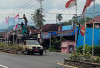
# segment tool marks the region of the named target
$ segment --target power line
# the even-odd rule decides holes
[[[32,4],[28,7],[26,7],[31,10],[32,10],[34,9],[30,9],[30,8],[34,6],[35,7],[37,8],[39,4],[38,3],[37,1],[36,3]],[[18,12],[23,11],[28,9],[22,9]]]
[[[23,6],[26,7],[27,5],[25,4],[30,4],[28,6],[31,5],[31,3],[33,3],[37,0],[32,1],[34,0],[29,0],[29,1],[22,5],[20,6],[23,7]],[[14,11],[10,13],[14,13],[18,11],[21,11],[23,8],[22,9],[20,8],[19,8]]]
[[[76,13],[72,14],[67,13],[69,14],[59,13],[51,13],[45,10],[44,14],[45,13],[52,14],[57,14],[68,15],[76,15],[74,14]],[[94,14],[92,13],[86,13],[89,14]],[[94,12],[96,13],[100,13],[100,12]],[[77,14],[80,15],[82,14]]]

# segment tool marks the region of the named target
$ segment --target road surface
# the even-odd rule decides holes
[[[57,63],[63,63],[63,59],[66,58],[68,58],[69,55],[67,54],[55,53],[47,52],[49,53],[42,55],[44,56],[37,55],[39,54],[31,55],[13,55],[0,52],[0,68],[68,68],[70,67],[66,67],[58,65]]]

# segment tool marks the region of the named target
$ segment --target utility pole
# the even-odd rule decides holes
[[[56,25],[57,23],[57,18],[58,14],[56,14]]]
[[[42,22],[42,15],[43,11],[42,5],[42,1],[45,1],[43,0],[38,0],[40,4],[40,11],[41,15],[40,18],[40,22]],[[42,27],[42,23],[41,24],[40,30]]]
[[[95,21],[93,19],[93,27],[92,38],[92,56],[94,56],[94,32],[95,24],[94,26]],[[95,19],[95,0],[94,1],[93,10],[93,15]]]
[[[41,24],[40,25],[40,38],[41,38],[40,42],[42,42],[42,17],[43,15],[42,14],[43,10],[42,5],[42,1],[45,1],[43,0],[38,0],[40,4],[40,14],[41,12],[40,20]]]

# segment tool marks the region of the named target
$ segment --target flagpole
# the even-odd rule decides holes
[[[7,26],[7,45],[8,43],[8,25]],[[8,23],[9,23],[8,21],[7,25]]]
[[[95,21],[93,19],[93,28],[92,39],[92,57],[94,54],[94,23]],[[93,15],[95,19],[95,0],[94,1],[93,10]]]
[[[17,23],[17,27],[19,23],[19,16],[18,16],[18,23]],[[16,34],[16,38],[17,38],[17,34]],[[17,43],[17,39],[16,39],[16,43]],[[18,29],[16,28],[16,29]],[[18,14],[19,15],[19,14]],[[18,30],[17,30],[18,31]]]
[[[84,19],[85,17],[85,29],[84,40],[83,52],[83,56],[85,53],[85,45],[86,33],[86,19],[87,21],[86,17],[87,11],[87,7],[86,10],[84,17],[85,15]]]
[[[77,43],[76,45],[77,41],[76,37],[77,35],[77,27],[75,27],[75,49],[76,49]],[[75,26],[77,25],[77,0],[76,1],[75,6],[76,4],[76,21]],[[76,50],[75,51],[76,54]]]
[[[13,30],[13,46],[14,44],[14,28]],[[14,18],[13,20],[13,27],[14,25]]]
[[[8,28],[7,30],[7,45],[8,43]],[[7,29],[9,26],[9,15],[8,18],[8,24]]]

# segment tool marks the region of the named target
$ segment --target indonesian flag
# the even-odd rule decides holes
[[[70,0],[66,3],[65,7],[68,8],[72,7],[76,5],[76,0]]]
[[[14,30],[16,30],[18,25],[18,23],[14,28]]]
[[[58,27],[58,31],[61,31],[62,30],[62,26],[61,25]]]
[[[9,22],[8,19],[9,21],[9,16],[5,18],[5,23],[8,23]]]
[[[14,17],[13,18],[13,19],[17,19],[19,16],[19,14],[18,14]]]
[[[94,0],[87,0],[85,5],[83,9],[82,16],[83,18],[84,14],[84,13],[87,8],[88,7],[89,7],[92,1],[96,1]]]

